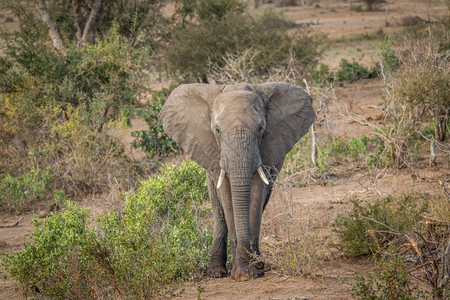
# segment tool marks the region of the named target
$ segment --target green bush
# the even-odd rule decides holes
[[[27,203],[42,200],[47,198],[51,185],[50,168],[40,169],[33,168],[29,171],[17,177],[15,177],[8,173],[0,181],[0,205],[9,209],[14,209],[17,211],[21,211]]]
[[[368,12],[369,11],[373,11],[379,9],[380,5],[386,2],[385,0],[364,0],[365,5],[366,4]]]
[[[221,19],[225,18],[228,14],[239,14],[244,12],[245,8],[245,2],[237,0],[196,0],[196,5],[195,12],[197,17],[201,20]]]
[[[345,153],[346,155],[350,155],[353,159],[357,159],[360,153],[361,154],[365,154],[367,151],[367,147],[369,140],[369,138],[365,136],[361,137],[363,138],[350,138],[347,142]]]
[[[163,91],[155,92],[152,95],[151,101],[147,102],[144,108],[140,111],[140,115],[143,117],[149,128],[148,130],[138,131],[132,132],[132,136],[136,139],[132,143],[133,148],[139,148],[147,154],[149,158],[166,156],[171,153],[176,153],[179,149],[176,143],[171,139],[167,135],[163,130],[162,125],[158,120],[158,116],[164,104],[166,99],[170,93],[169,90],[164,89]]]
[[[333,139],[321,147],[319,147],[317,162],[319,172],[324,173],[330,171],[332,167],[340,162],[343,158],[347,156],[351,156],[355,160],[359,159],[360,154],[366,154],[369,140],[365,135],[361,138],[351,138],[347,140],[337,139]]]
[[[345,151],[345,143],[340,139],[333,139],[322,147],[319,147],[317,161],[317,165],[319,173],[325,173],[329,171],[332,167],[337,164],[344,155]]]
[[[312,79],[316,85],[322,86],[326,84],[332,83],[334,80],[334,74],[330,69],[328,65],[321,63],[320,63],[319,67],[311,72],[311,75]]]
[[[392,50],[394,42],[392,36],[386,36],[384,40],[380,45],[380,54],[379,52],[380,62],[375,66],[374,70],[378,75],[389,76],[393,75],[393,74],[400,66],[400,59],[393,49]]]
[[[254,74],[264,74],[283,65],[288,65],[291,57],[295,58],[306,71],[308,67],[316,64],[321,51],[319,38],[300,34],[288,34],[287,30],[293,25],[273,13],[266,13],[262,16],[252,17],[245,13],[229,13],[221,18],[214,18],[201,20],[197,23],[191,23],[176,29],[172,32],[167,42],[167,46],[161,50],[161,62],[171,75],[191,80],[204,80],[211,65],[224,66],[227,55],[238,55],[250,49],[257,53],[253,59],[254,69]]]
[[[310,132],[306,134],[306,135],[295,144],[293,148],[287,155],[284,162],[282,170],[282,174],[288,175],[288,176],[312,167],[312,164],[310,152],[311,145],[309,141]]]
[[[0,96],[2,103],[7,101],[12,108],[4,112],[0,107],[0,114],[4,114],[3,124],[15,123],[14,117],[26,121],[20,125],[26,129],[34,129],[41,124],[43,110],[59,109],[62,114],[71,106],[78,108],[86,115],[86,119],[93,128],[101,130],[108,120],[116,118],[124,105],[136,103],[135,93],[138,88],[131,82],[131,75],[139,61],[139,53],[119,36],[117,26],[113,27],[107,36],[95,45],[80,49],[75,47],[68,49],[67,53],[57,52],[47,41],[47,28],[38,21],[30,16],[30,20],[21,23],[19,31],[12,33],[3,32],[1,37],[6,41],[5,56],[0,59],[0,70],[6,70],[0,73]],[[14,133],[22,133],[20,126]],[[12,111],[17,114],[11,116]]]
[[[27,293],[61,299],[75,289],[76,280],[78,279],[73,264],[74,260],[81,264],[87,258],[82,256],[82,250],[89,241],[92,234],[91,230],[87,228],[89,217],[89,210],[79,208],[74,204],[68,202],[67,210],[55,214],[43,220],[39,219],[33,219],[33,225],[35,230],[31,237],[24,243],[24,250],[13,254],[4,255],[1,260],[2,266],[6,268],[11,277],[18,282]],[[91,272],[84,275],[87,276],[95,276]],[[83,267],[83,272],[90,271]]]
[[[347,140],[339,139],[334,139],[322,141],[319,141],[318,146],[317,169],[318,173],[322,174],[330,171],[333,167],[341,162],[345,157],[349,156],[356,161],[364,159],[373,154],[367,154],[372,143],[372,140],[365,136],[358,138],[351,138]],[[313,167],[310,150],[309,134],[308,134],[296,144],[286,157],[282,172],[287,175],[291,175],[309,168]]]
[[[356,12],[362,12],[363,9],[361,4],[351,4],[350,6],[350,10]]]
[[[420,198],[412,196],[396,197],[389,196],[371,203],[367,203],[363,204],[356,200],[352,201],[353,206],[352,210],[337,217],[334,231],[339,235],[339,241],[335,246],[349,256],[362,256],[376,253],[387,248],[397,237],[394,231],[406,231],[416,226],[427,206]]]
[[[360,275],[356,277],[356,282],[352,288],[352,293],[357,299],[366,300],[382,300],[386,299],[399,300],[407,300],[422,299],[418,296],[420,295],[418,288],[412,286],[409,277],[409,271],[402,259],[396,255],[378,264],[375,274],[371,277],[365,277]]]
[[[19,282],[26,292],[35,296],[62,299],[72,298],[85,299],[94,297],[105,298],[147,299],[172,296],[177,290],[177,281],[198,277],[205,268],[212,238],[203,224],[209,216],[210,211],[205,204],[207,197],[204,169],[189,160],[178,166],[166,166],[154,177],[144,181],[138,191],[128,195],[123,211],[113,211],[96,219],[92,225],[88,225],[89,211],[69,202],[65,211],[55,213],[44,221],[34,220],[35,232],[26,243],[23,251],[2,256],[1,263],[11,277]]]
[[[348,81],[350,82],[361,79],[366,79],[372,77],[372,75],[370,71],[365,67],[360,65],[359,63],[355,61],[351,63],[345,59],[342,59],[340,63],[340,68],[337,72],[336,75],[336,79],[339,81]]]
[[[374,168],[386,166],[386,165],[390,163],[386,155],[386,149],[383,144],[379,139],[376,138],[374,139],[375,143],[375,149],[371,151],[372,152],[365,156],[364,161],[365,165],[370,169],[374,169]]]
[[[120,37],[117,24],[102,39],[98,38],[96,44],[82,48],[71,46],[64,51],[56,51],[48,41],[48,29],[30,12],[24,10],[18,31],[10,33],[3,31],[0,36],[5,42],[3,55],[0,60],[0,178],[9,175],[19,180],[36,165],[43,170],[49,168],[49,175],[54,188],[63,189],[66,194],[80,196],[91,193],[103,192],[111,183],[111,179],[117,179],[124,188],[133,185],[138,176],[136,168],[127,161],[122,144],[108,135],[107,125],[121,118],[123,109],[135,103],[138,87],[133,79],[134,72],[140,64],[143,52],[135,50],[129,41]]]

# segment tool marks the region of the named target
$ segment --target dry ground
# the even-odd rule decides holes
[[[379,196],[384,196],[392,193],[421,192],[435,193],[439,188],[438,182],[450,174],[449,169],[432,170],[425,167],[424,163],[415,170],[385,171],[375,180],[374,175],[351,164],[339,167],[335,174],[325,182],[317,182],[302,188],[296,187],[286,191],[280,187],[275,192],[267,208],[263,222],[273,224],[278,218],[292,222],[302,222],[307,219],[321,220],[323,226],[329,224],[336,216],[349,208],[349,198],[354,197],[369,201]],[[233,282],[230,278],[214,279],[204,279],[198,282],[187,283],[182,299],[197,299],[199,286],[203,291],[200,295],[202,299],[347,299],[352,298],[349,290],[355,274],[365,274],[371,270],[372,266],[369,261],[348,259],[332,249],[323,249],[331,252],[331,258],[316,265],[308,276],[282,276],[278,270],[268,271],[265,277],[241,283]],[[344,37],[354,37],[363,33],[372,33],[381,29],[385,32],[400,30],[401,18],[405,16],[419,16],[423,19],[428,20],[445,11],[445,1],[390,1],[378,12],[355,12],[350,10],[350,4],[360,4],[360,2],[328,1],[309,1],[313,5],[306,6],[275,8],[288,18],[299,24],[308,24],[317,18],[318,24],[307,27],[314,32],[325,32],[331,40]],[[375,123],[381,112],[377,106],[383,102],[383,86],[381,80],[366,80],[336,88],[336,102],[330,106],[330,121],[333,135],[337,137],[359,137],[365,134],[370,134],[370,130],[354,122],[344,115],[346,111],[361,115],[365,119]],[[330,48],[325,54],[323,61],[336,70],[341,58],[356,60],[362,64],[371,67],[376,60],[376,41],[364,39],[350,42],[331,42]],[[18,251],[23,248],[23,242],[34,231],[31,224],[32,213],[28,212],[20,215],[0,213],[0,224],[13,222],[24,217],[18,226],[5,229],[0,227],[0,252],[7,253]],[[24,299],[16,284],[12,281],[0,281],[0,299]],[[84,200],[85,204],[92,207],[94,214],[110,209],[114,205],[107,196]],[[273,231],[263,226],[261,239],[263,246],[274,238]],[[0,23],[12,29],[16,28],[16,23],[8,21],[6,14],[0,14]],[[145,128],[145,124],[140,120],[133,120],[133,130]],[[125,132],[121,134],[126,143],[131,142],[129,133]],[[270,4],[264,4],[257,10],[274,9]],[[284,213],[286,207],[291,208],[291,215]],[[449,162],[441,162],[441,166],[448,166]],[[45,209],[44,203],[36,211]]]

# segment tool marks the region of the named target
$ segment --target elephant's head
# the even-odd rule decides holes
[[[260,166],[276,166],[282,164],[286,155],[300,138],[307,132],[315,117],[310,96],[297,86],[285,83],[267,83],[254,85],[243,84],[231,85],[218,85],[196,84],[181,85],[172,92],[159,115],[165,132],[180,145],[191,158],[206,169],[220,175],[217,185],[219,189],[224,175],[230,183],[236,232],[238,243],[246,249],[250,239],[249,226],[249,207],[252,182],[257,172],[266,183],[268,182]]]

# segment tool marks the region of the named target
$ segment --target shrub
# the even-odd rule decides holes
[[[393,230],[400,231],[406,231],[416,226],[417,221],[421,219],[421,215],[425,210],[427,206],[424,202],[420,203],[420,198],[412,196],[396,197],[389,196],[371,203],[362,204],[355,200],[352,201],[353,209],[347,213],[339,215],[335,222],[335,231],[338,235],[340,240],[335,246],[349,256],[360,256],[373,254],[385,249],[393,243],[397,236]]]
[[[320,64],[318,68],[319,69],[313,70],[313,71],[311,75],[312,79],[316,85],[321,86],[325,85],[326,84],[332,83],[334,79],[334,74],[330,69],[328,65],[321,63]]]
[[[311,155],[310,154],[311,145],[309,141],[310,139],[310,135],[308,132],[305,136],[296,143],[291,151],[286,155],[285,161],[283,165],[282,174],[288,175],[288,176],[312,167]]]
[[[379,9],[379,8],[381,4],[387,2],[384,0],[364,0],[365,5],[366,4],[368,12],[369,11],[373,11]]]
[[[49,192],[51,180],[50,173],[50,167],[43,170],[34,168],[18,177],[14,177],[10,174],[6,174],[0,181],[0,205],[10,209],[14,208],[17,211],[21,211],[26,204],[32,202],[46,199]]]
[[[387,165],[390,163],[388,155],[386,152],[387,151],[383,144],[381,140],[375,137],[372,141],[375,145],[374,149],[368,154],[365,156],[364,161],[365,165],[370,169],[373,169],[378,167],[382,167]]]
[[[333,167],[341,162],[345,157],[350,156],[354,160],[365,159],[372,154],[366,155],[372,142],[368,137],[364,136],[361,138],[351,138],[347,140],[337,139],[328,139],[320,140],[317,161],[317,173],[322,174],[329,172]],[[310,151],[311,145],[309,141],[309,134],[308,134],[296,144],[286,157],[282,173],[288,175],[292,175],[296,173],[301,172],[313,167]]]
[[[387,94],[385,98],[385,123],[383,127],[379,128],[375,126],[375,133],[386,149],[384,152],[386,157],[385,161],[388,166],[400,168],[408,165],[410,158],[411,146],[415,147],[419,146],[414,141],[416,134],[422,131],[423,123],[432,120],[435,126],[435,139],[442,142],[447,138],[448,126],[450,117],[449,104],[449,84],[450,73],[449,62],[440,51],[439,45],[449,40],[448,29],[443,23],[437,26],[430,26],[426,34],[413,37],[408,35],[403,43],[401,51],[392,51],[392,39],[386,39],[381,48],[381,61],[378,67],[384,80]],[[448,155],[448,151],[444,147],[440,147],[444,153]]]
[[[347,141],[347,145],[345,151],[345,155],[350,155],[353,159],[357,159],[360,153],[361,154],[365,154],[367,151],[367,147],[369,140],[369,138],[365,136],[361,137],[363,138],[351,138]]]
[[[2,37],[6,42],[5,57],[0,60],[0,69],[8,70],[0,74],[0,97],[5,97],[4,101],[16,106],[15,111],[24,113],[10,118],[18,117],[22,120],[28,121],[25,128],[33,128],[40,123],[42,116],[38,114],[41,110],[57,108],[64,112],[68,106],[79,108],[86,114],[89,125],[100,131],[108,120],[116,118],[124,105],[136,103],[135,94],[137,87],[132,84],[130,78],[135,66],[139,64],[139,54],[125,41],[119,36],[117,26],[112,28],[108,35],[94,46],[89,46],[83,49],[71,48],[65,53],[57,52],[47,42],[47,30],[45,26],[30,16],[30,20],[26,22],[21,22],[20,30],[13,33],[2,33]],[[34,123],[30,123],[28,114],[34,117]],[[6,118],[5,123],[15,122]]]
[[[167,68],[169,74],[188,80],[205,80],[211,65],[222,67],[227,63],[223,60],[229,55],[238,55],[252,49],[256,55],[252,58],[255,74],[266,74],[282,65],[287,65],[291,56],[301,63],[301,67],[305,70],[308,66],[316,64],[318,58],[321,51],[319,38],[298,34],[288,34],[286,30],[293,25],[272,13],[267,13],[262,16],[254,18],[244,13],[229,13],[221,18],[214,18],[201,20],[197,23],[192,23],[174,30],[167,42],[167,46],[162,51],[164,57],[162,62]]]
[[[392,36],[386,36],[384,40],[380,45],[380,52],[379,54],[380,60],[374,68],[374,72],[381,76],[392,76],[395,71],[400,67],[400,59],[393,49],[392,50],[393,44],[393,40]]]
[[[325,142],[323,146],[319,148],[317,162],[318,171],[322,173],[328,172],[332,167],[340,162],[343,158],[347,156],[351,156],[356,161],[361,154],[366,154],[369,140],[365,135],[361,138],[351,138],[347,140],[333,139],[329,142]]]
[[[63,51],[56,51],[48,41],[48,29],[32,14],[24,10],[18,31],[12,33],[2,32],[1,36],[5,40],[4,53],[0,60],[0,179],[8,174],[20,181],[25,174],[37,166],[42,170],[49,169],[49,175],[54,188],[63,189],[66,194],[79,196],[104,191],[116,177],[123,187],[131,187],[139,177],[136,168],[127,161],[122,145],[108,135],[107,125],[122,117],[123,108],[136,102],[135,95],[138,89],[131,78],[140,62],[141,52],[134,49],[130,42],[120,37],[116,25],[102,39],[98,39],[96,44],[80,49],[73,46]],[[46,191],[51,194],[52,187]]]
[[[2,256],[1,264],[12,278],[16,280],[26,292],[38,297],[87,299],[88,298],[144,298],[171,297],[177,290],[177,282],[183,279],[192,279],[204,270],[212,237],[202,224],[209,215],[209,210],[205,205],[207,194],[204,169],[189,160],[178,166],[165,166],[155,177],[143,182],[138,191],[128,195],[123,211],[112,211],[96,219],[92,225],[87,224],[90,216],[88,210],[69,202],[65,211],[55,213],[45,220],[34,220],[35,232],[26,243],[23,251]]]
[[[350,6],[350,10],[356,12],[362,12],[363,9],[361,4],[351,4]]]
[[[381,300],[385,299],[400,300],[407,300],[420,299],[419,295],[420,295],[418,288],[412,287],[409,277],[409,271],[402,259],[395,256],[379,263],[379,264],[375,273],[372,277],[356,276],[356,282],[352,288],[352,293],[357,299],[366,300]]]
[[[360,65],[359,63],[355,61],[351,63],[346,60],[347,59],[342,59],[340,63],[340,68],[337,72],[336,75],[336,79],[339,81],[350,81],[350,82],[361,79],[366,79],[372,77],[372,75],[370,71],[365,67]]]
[[[345,146],[343,141],[339,139],[334,139],[326,143],[323,148],[319,148],[317,160],[317,168],[320,173],[325,173],[329,171],[332,167],[332,166],[337,164],[343,156],[345,149],[344,151]]]
[[[170,92],[169,90],[161,90],[163,91],[153,93],[152,96],[151,101],[147,102],[144,108],[138,113],[143,117],[149,128],[149,130],[137,131],[132,132],[132,135],[135,139],[132,144],[133,147],[142,149],[150,158],[166,156],[171,153],[175,153],[180,149],[173,140],[169,138],[163,130],[162,125],[158,120],[158,116]]]
[[[43,220],[37,219],[32,220],[35,230],[30,239],[25,242],[23,251],[3,256],[1,263],[7,270],[12,278],[17,281],[26,292],[38,295],[43,295],[53,298],[62,298],[73,290],[77,279],[74,273],[72,260],[74,259],[79,262],[84,259],[81,255],[80,248],[84,247],[89,240],[89,236],[93,233],[86,227],[89,219],[89,213],[88,209],[81,209],[77,206],[69,202],[66,210],[55,214]],[[84,276],[95,276],[91,272]],[[89,270],[84,269],[85,272]]]
[[[211,0],[198,0],[195,6],[195,12],[197,17],[201,20],[206,20],[217,19],[219,20],[225,18],[230,14],[239,14],[244,12],[245,8],[245,2],[240,1],[236,0],[221,0],[217,1]]]
[[[60,123],[55,120],[51,120],[48,136],[33,152],[32,159],[38,161],[43,165],[50,165],[51,175],[55,182],[55,187],[65,190],[68,195],[79,196],[106,191],[116,181],[124,191],[136,185],[142,171],[131,163],[130,159],[125,156],[124,148],[120,141],[104,133],[99,133],[87,124],[84,117],[76,110],[67,110],[67,121]]]

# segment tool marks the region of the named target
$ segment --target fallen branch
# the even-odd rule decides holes
[[[23,217],[21,218],[17,221],[13,223],[7,224],[0,224],[0,228],[11,228],[16,226],[25,218]]]

